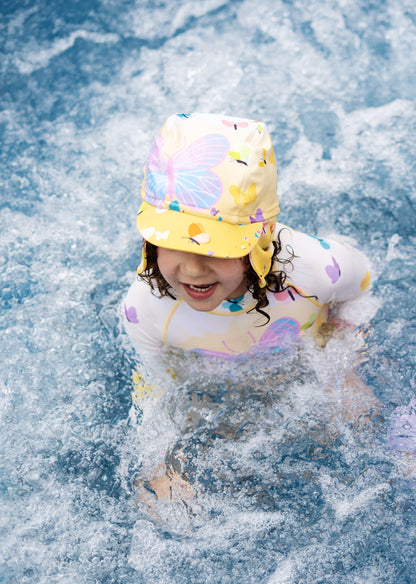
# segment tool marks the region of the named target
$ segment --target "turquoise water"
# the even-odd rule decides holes
[[[175,3],[113,0],[89,2],[1,2],[1,29],[0,354],[2,363],[0,381],[0,581],[6,583],[121,583],[328,584],[361,583],[406,584],[414,581],[416,532],[415,305],[415,203],[416,153],[415,72],[416,11],[411,1],[343,2],[181,0]],[[270,126],[280,173],[281,222],[321,236],[339,232],[353,239],[372,259],[379,275],[372,295],[346,306],[341,316],[360,327],[336,333],[323,351],[307,343],[295,353],[250,362],[230,371],[220,363],[185,362],[175,383],[155,379],[157,397],[132,405],[134,356],[120,325],[119,308],[139,259],[139,239],[134,226],[143,161],[155,132],[170,112],[208,111],[259,117]],[[140,500],[140,481],[147,480],[160,460],[187,479],[192,494],[181,501],[165,501],[149,509]],[[368,403],[361,387],[345,406],[341,386],[358,359],[358,375],[378,399],[378,407]]]

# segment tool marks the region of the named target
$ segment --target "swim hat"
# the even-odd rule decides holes
[[[142,203],[137,216],[137,225],[144,241],[142,262],[138,269],[139,274],[146,268],[146,241],[161,247],[221,258],[238,258],[249,254],[251,263],[259,278],[261,287],[265,285],[265,277],[270,270],[274,232],[279,206],[276,193],[277,167],[270,136],[264,124],[258,121],[211,114],[176,114],[169,117],[151,146],[145,167],[145,174],[141,191]]]

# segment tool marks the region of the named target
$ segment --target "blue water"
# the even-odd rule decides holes
[[[164,583],[278,584],[412,583],[416,572],[415,301],[416,61],[416,9],[409,0],[347,2],[280,0],[214,0],[191,1],[91,0],[1,2],[0,360],[0,581],[5,584]],[[339,232],[351,238],[371,257],[379,275],[372,295],[348,306],[342,315],[362,328],[333,336],[323,351],[307,343],[298,353],[248,364],[232,372],[185,362],[175,383],[155,382],[162,396],[132,405],[134,355],[120,326],[119,307],[140,257],[135,222],[142,165],[152,138],[167,114],[203,110],[259,117],[271,127],[280,173],[281,221],[321,236]],[[149,511],[139,497],[138,486],[160,459],[182,474],[195,492],[187,504],[168,500]],[[362,389],[354,394],[345,413],[341,388],[347,372],[359,360],[358,375],[377,398],[378,407],[367,408]]]

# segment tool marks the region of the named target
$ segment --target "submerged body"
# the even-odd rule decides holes
[[[211,283],[210,273],[200,276],[195,285],[172,281],[176,299],[149,293],[148,285],[140,280],[133,282],[124,303],[125,325],[132,343],[138,353],[145,358],[158,359],[162,345],[167,345],[229,358],[264,350],[280,351],[294,343],[303,331],[315,332],[326,319],[328,307],[357,296],[369,287],[371,279],[369,262],[365,255],[348,245],[330,240],[323,240],[294,230],[278,223],[275,232],[280,234],[282,251],[279,255],[281,261],[294,254],[290,264],[273,266],[276,271],[283,269],[287,276],[285,288],[278,292],[267,292],[269,304],[264,310],[270,319],[255,310],[256,302],[251,293],[233,286],[233,270],[227,275],[231,294],[217,295],[222,288],[226,289],[221,282]],[[216,297],[223,298],[219,304],[215,305]],[[171,266],[172,278],[177,277]]]
[[[329,307],[356,297],[370,286],[371,270],[365,255],[346,244],[306,235],[277,222],[279,207],[276,191],[277,167],[270,136],[264,124],[255,120],[239,119],[210,114],[179,115],[169,117],[151,147],[146,164],[137,221],[143,244],[138,280],[132,284],[124,303],[125,327],[147,373],[155,373],[150,386],[139,370],[136,374],[134,399],[163,394],[163,369],[175,379],[192,378],[192,404],[185,419],[178,422],[188,433],[193,426],[208,434],[236,438],[246,428],[250,433],[250,411],[244,412],[244,420],[234,418],[235,412],[243,408],[252,391],[251,375],[260,363],[273,362],[268,355],[281,352],[294,345],[302,334],[314,334],[327,319]],[[190,487],[189,478],[193,473],[182,466],[191,463],[195,454],[174,446],[179,454],[164,452],[162,459],[156,454],[137,485],[144,487],[143,501],[151,493],[160,499],[185,496],[185,507],[198,491],[198,478]],[[212,411],[207,413],[206,403],[198,412],[197,401],[204,391],[186,371],[187,361],[196,361],[196,368],[220,377],[221,361],[234,377],[226,380],[226,401],[235,399],[231,409],[220,412],[222,406],[216,400]],[[334,434],[336,412],[339,405],[349,414],[349,402],[336,392],[330,378],[320,380],[337,406],[327,417],[331,440]],[[164,351],[166,346],[221,359],[183,359],[182,351],[178,352],[181,363],[176,367],[175,350]],[[244,370],[243,361],[254,363],[242,385],[234,379],[236,370]],[[347,385],[360,391],[360,405],[366,393],[351,374]],[[261,367],[261,401],[270,403],[264,390],[265,370]],[[273,372],[272,393],[285,375],[280,369],[277,378]],[[175,415],[172,395],[167,392],[171,417]],[[372,394],[359,413],[372,408]],[[238,367],[228,367],[228,360],[238,360]],[[183,388],[175,385],[181,401]],[[203,400],[212,400],[211,388]],[[340,379],[338,385],[343,395],[344,382]],[[240,392],[248,382],[248,393]]]

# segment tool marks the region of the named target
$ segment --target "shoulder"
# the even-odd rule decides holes
[[[131,285],[125,298],[125,306],[138,307],[142,306],[146,306],[156,301],[156,302],[161,300],[153,294],[151,289],[145,282],[138,278],[131,284]]]
[[[278,223],[277,228],[280,238],[282,250],[279,256],[283,264],[280,268],[286,272],[288,281],[304,293],[316,296],[321,303],[344,301],[355,297],[369,287],[371,279],[371,270],[369,261],[365,254],[347,243],[329,238],[324,239],[300,232]],[[289,258],[293,255],[290,264],[284,264],[284,260]]]
[[[175,302],[174,300],[168,297],[161,298],[154,294],[148,285],[143,281],[139,279],[132,283],[123,302],[122,307],[124,326],[136,351],[140,353],[144,350],[157,350],[163,345],[163,331],[167,317]]]
[[[139,316],[144,319],[159,317],[159,319],[163,319],[165,315],[171,308],[175,301],[169,297],[160,297],[158,292],[153,293],[148,284],[139,278],[132,283],[124,300],[124,310],[126,318],[129,322],[136,323]]]

